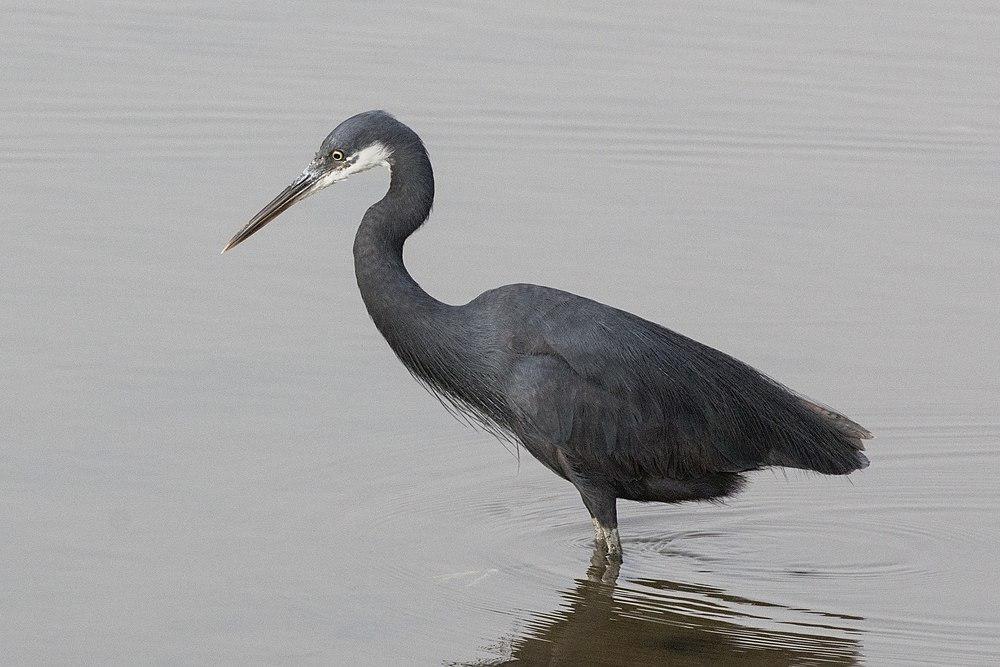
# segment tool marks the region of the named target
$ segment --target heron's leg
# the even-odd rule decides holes
[[[563,451],[557,449],[557,456],[566,478],[574,484],[593,520],[595,528],[595,536],[598,542],[604,541],[608,551],[608,559],[612,561],[621,561],[622,551],[617,522],[617,497],[602,484],[596,482],[588,475],[574,467],[570,455]]]
[[[603,545],[605,540],[604,538],[604,534],[597,519],[591,511],[589,507],[586,500],[584,500],[585,508],[586,506],[589,514],[590,514],[592,523],[595,533],[595,540],[599,543]]]
[[[622,550],[618,528],[617,517],[617,502],[615,496],[586,493],[581,489],[581,496],[587,509],[591,514],[595,529],[595,533],[598,541],[603,542],[607,549],[608,559],[612,561],[621,561],[622,555]]]
[[[603,544],[605,540],[603,531],[596,517],[591,516],[593,526],[595,533],[595,540],[598,542]]]
[[[581,491],[580,491],[584,504],[591,517],[592,523],[594,529],[596,542],[603,546],[606,542],[605,534],[598,520],[590,506],[590,502],[585,494]]]
[[[608,556],[609,560],[620,562],[622,559],[622,549],[619,531],[616,523],[613,527],[601,526],[605,533],[608,552]]]

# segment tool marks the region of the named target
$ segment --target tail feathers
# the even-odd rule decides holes
[[[861,440],[874,438],[872,433],[847,417],[832,410],[824,406],[803,398],[800,398],[802,404],[808,409],[822,416],[829,424],[842,433],[850,438],[856,449],[863,451],[865,448]]]
[[[844,475],[870,466],[870,460],[862,453],[865,448],[861,440],[872,438],[872,434],[866,429],[850,419],[822,405],[800,398],[801,406],[807,409],[799,436],[770,452],[770,464],[780,466],[816,471],[824,474]]]
[[[858,460],[859,466],[857,469],[863,469],[867,468],[870,464],[870,460],[862,453],[859,451],[855,453]]]
[[[772,451],[768,461],[768,465],[808,470],[829,475],[845,475],[855,471],[867,468],[870,464],[869,459],[857,448],[852,449],[842,448],[841,451],[826,451],[814,449],[794,452]]]

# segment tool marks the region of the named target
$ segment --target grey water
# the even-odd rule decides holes
[[[1000,450],[1000,8],[978,2],[530,3],[445,2],[37,2],[4,2],[0,34],[0,638],[3,662],[427,664],[994,664],[999,660]],[[593,556],[590,522],[574,490],[534,461],[455,421],[410,378],[371,325],[356,290],[350,251],[355,224],[388,184],[386,174],[372,171],[308,199],[230,254],[218,255],[225,241],[306,165],[323,136],[343,118],[369,108],[387,108],[422,134],[436,169],[438,195],[430,223],[407,245],[410,270],[431,294],[457,304],[499,284],[535,281],[625,308],[726,351],[871,428],[870,468],[845,479],[778,471],[756,472],[749,490],[723,505],[622,505],[623,565],[618,573]]]

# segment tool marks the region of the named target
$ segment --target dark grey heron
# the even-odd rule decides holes
[[[567,292],[530,284],[514,284],[487,291],[465,305],[447,305],[426,294],[403,265],[404,241],[428,219],[434,196],[434,180],[429,156],[417,133],[384,111],[370,111],[348,118],[326,137],[310,166],[230,240],[223,252],[241,243],[293,204],[334,183],[379,165],[389,168],[392,177],[386,195],[367,210],[357,231],[353,250],[358,286],[372,320],[406,368],[449,406],[469,416],[495,434],[515,440],[547,467],[576,486],[593,521],[595,534],[612,559],[620,559],[621,546],[617,525],[617,499],[663,503],[721,499],[738,491],[745,483],[744,473],[773,465],[843,476],[868,465],[861,440],[872,435],[850,419],[796,394],[735,358],[640,317]]]

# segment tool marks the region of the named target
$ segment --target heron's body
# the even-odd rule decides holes
[[[738,360],[637,316],[567,292],[521,283],[488,291],[467,304],[454,307],[436,300],[421,289],[405,268],[402,256],[405,239],[428,218],[434,195],[433,174],[426,152],[416,133],[383,112],[368,112],[347,120],[328,137],[310,169],[248,224],[226,249],[240,242],[298,199],[323,186],[381,162],[391,168],[390,190],[365,214],[355,239],[354,256],[359,289],[374,323],[405,366],[444,401],[490,428],[518,440],[533,456],[577,488],[611,554],[620,553],[617,528],[616,499],[669,502],[718,499],[737,491],[745,481],[741,473],[769,466],[785,466],[842,475],[867,466],[860,440],[871,435],[851,420],[800,397]],[[340,158],[330,167],[323,151]]]

